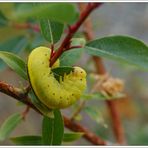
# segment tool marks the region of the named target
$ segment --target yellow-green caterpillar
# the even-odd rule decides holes
[[[49,108],[52,109],[60,109],[65,108],[73,104],[77,100],[79,99],[82,93],[86,87],[86,73],[82,68],[78,67],[74,67],[74,70],[72,71],[68,74],[64,74],[64,79],[59,81],[56,80],[52,71],[51,70],[52,68],[59,67],[59,60],[57,60],[53,66],[49,68],[50,63],[50,59],[51,49],[50,49],[46,47],[38,47],[33,50],[29,56],[28,61],[28,73],[31,85],[36,95],[41,102]]]

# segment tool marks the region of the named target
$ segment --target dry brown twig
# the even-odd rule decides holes
[[[93,75],[94,78],[96,82],[93,87],[91,92],[93,93],[94,92],[101,92],[101,93],[105,95],[103,96],[107,96],[112,98],[123,97],[124,94],[122,93],[124,89],[124,84],[123,80],[122,80],[118,78],[114,78],[111,76],[108,75],[110,74],[107,74],[103,75]]]

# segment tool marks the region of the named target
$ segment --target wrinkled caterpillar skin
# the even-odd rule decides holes
[[[61,77],[60,82],[55,79],[54,75],[51,70],[51,68],[54,68],[59,66],[59,61],[58,59],[52,67],[49,67],[50,62],[49,58],[50,58],[51,51],[49,48],[45,47],[38,47],[33,50],[29,56],[28,63],[28,73],[30,81],[30,82],[35,93],[39,100],[49,108],[52,109],[60,109],[68,107],[74,103],[78,100],[85,89],[86,87],[86,73],[82,68],[78,67],[74,67],[74,71],[69,74],[65,75],[63,81]]]

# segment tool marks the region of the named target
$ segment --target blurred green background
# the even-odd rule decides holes
[[[148,72],[140,70],[135,67],[123,64],[106,59],[103,59],[106,67],[109,73],[115,77],[119,77],[125,81],[125,87],[126,91],[129,95],[127,99],[118,100],[118,104],[120,111],[127,141],[129,145],[148,145],[148,106],[147,108],[148,100]],[[109,35],[130,35],[142,40],[146,43],[148,42],[148,3],[106,3],[97,10],[95,10],[91,16],[95,37],[98,38]],[[25,60],[27,60],[27,56],[30,51],[35,47],[42,45],[49,45],[44,39],[41,34],[31,31],[33,30],[18,29],[14,28],[7,26],[9,27],[0,27],[0,48],[6,48],[10,50],[14,48],[13,52],[19,54]],[[97,119],[94,120],[88,116],[85,112],[82,111],[82,118],[79,122],[83,124],[101,137],[109,141],[116,142],[112,130],[111,125],[111,121],[104,101],[100,101],[92,100],[87,103],[87,105],[92,106],[98,110]],[[42,117],[38,114],[32,110],[31,110],[27,117],[25,121],[20,124],[12,134],[12,136],[16,136],[36,134],[41,134],[41,127]],[[13,113],[18,112],[22,112],[25,107],[20,106],[15,100],[1,93],[0,94],[0,126],[6,118]],[[27,84],[20,77],[7,67],[0,61],[0,79],[18,87],[22,87],[23,84]],[[14,8],[20,7],[24,4],[12,3],[0,3],[0,10],[9,18],[11,13]],[[95,71],[93,64],[90,60],[90,56],[83,54],[83,57],[74,65],[80,65],[91,71]],[[75,142],[68,144],[73,145],[91,145],[87,141],[81,138],[81,139]],[[63,110],[64,113],[71,116],[73,107],[69,109]],[[0,145],[14,145],[8,140],[4,141],[6,142],[1,142]],[[11,41],[15,44],[7,44],[12,42]],[[36,23],[32,19],[31,22]],[[20,52],[20,47],[22,49]]]

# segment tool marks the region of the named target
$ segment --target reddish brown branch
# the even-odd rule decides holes
[[[72,37],[75,33],[80,27],[85,20],[93,10],[101,5],[101,3],[89,3],[84,11],[81,12],[79,20],[72,26],[69,26],[69,31],[62,43],[58,50],[51,59],[50,67],[51,66],[52,66],[56,60],[60,57],[60,55],[64,52],[68,42],[69,44]]]
[[[40,30],[39,26],[35,24],[27,23],[17,24],[19,23],[14,23],[10,24],[13,25],[11,26],[17,29],[31,29],[35,31],[35,32],[39,32]]]
[[[107,143],[103,140],[97,136],[93,133],[91,132],[83,126],[82,126],[79,124],[78,124],[71,120],[66,117],[64,117],[64,122],[66,127],[76,132],[84,132],[84,137],[89,141],[95,145],[107,145]]]
[[[21,102],[26,104],[30,106],[32,106],[32,104],[28,101],[30,100],[26,97],[26,93],[20,89],[13,86],[4,82],[0,81],[0,92],[2,92],[16,99],[17,100],[21,101]]]
[[[112,118],[114,132],[118,143],[123,144],[125,144],[124,130],[122,126],[122,124],[120,118],[120,114],[115,101],[113,100],[108,100],[110,101],[106,101],[106,103],[108,107],[110,114]],[[90,18],[87,18],[87,19],[84,23],[83,25],[86,38],[88,39],[86,40],[92,40],[94,37],[92,26],[92,24]],[[93,56],[94,64],[95,62],[96,69],[99,74],[105,74],[106,72],[106,70],[104,66],[101,58],[99,57]],[[83,3],[79,3],[79,4],[80,11],[84,12],[83,11],[86,7],[87,6]]]
[[[111,100],[113,101],[106,101],[106,103],[108,107],[108,109],[110,113],[112,119],[114,132],[118,143],[121,144],[125,144],[126,142],[124,134],[124,130],[122,126],[122,122],[121,124],[119,109],[118,108],[115,100]]]
[[[35,106],[31,103],[29,99],[26,95],[24,92],[24,94],[22,93],[23,91],[9,84],[7,84],[4,82],[0,81],[0,92],[4,92],[3,93],[8,95],[21,102],[27,105],[28,106],[24,112],[23,114],[24,114],[28,113],[29,109],[29,107],[30,107],[36,111],[41,114],[42,113],[38,111]],[[70,119],[64,116],[63,115],[65,126],[73,131],[83,132],[84,134],[84,138],[91,142],[92,144],[97,145],[106,145],[107,143],[99,137],[93,133],[83,126],[70,120]]]

